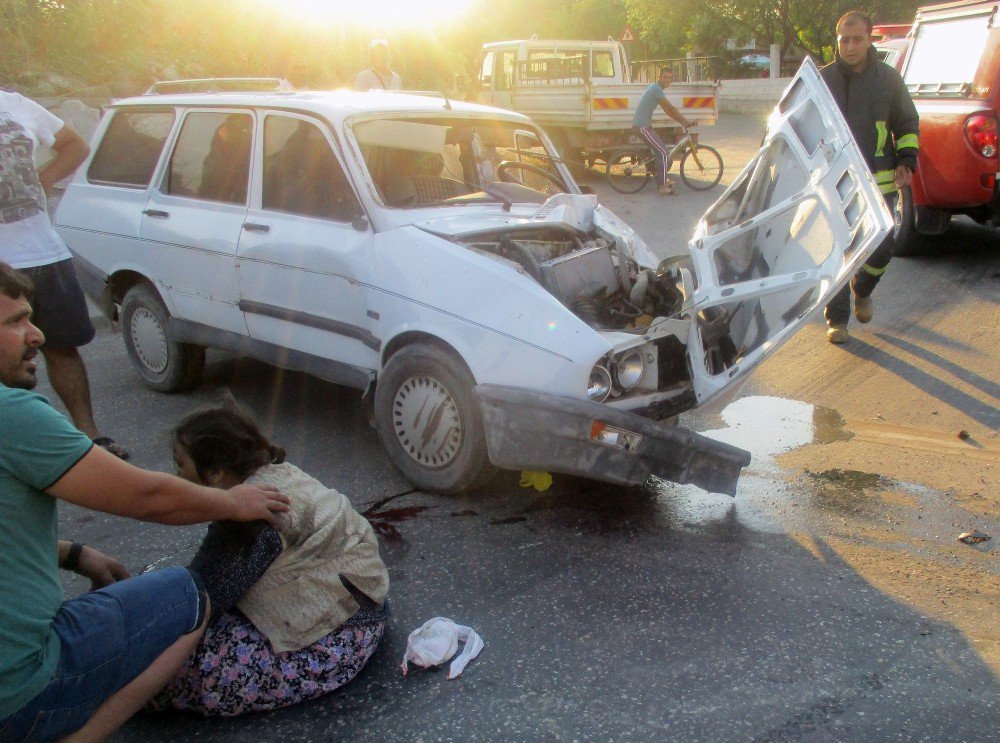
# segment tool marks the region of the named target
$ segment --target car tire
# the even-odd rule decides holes
[[[899,191],[893,211],[894,222],[892,235],[893,239],[892,256],[911,256],[920,253],[921,237],[915,226],[915,211],[913,205],[911,188],[903,187]]]
[[[374,403],[375,422],[381,440],[396,468],[419,489],[444,494],[454,494],[482,486],[494,476],[497,470],[489,461],[481,413],[473,391],[474,380],[461,361],[448,351],[430,344],[415,344],[402,348],[390,357],[377,381]]]
[[[205,351],[203,347],[177,342],[171,339],[169,333],[169,313],[156,291],[150,284],[144,282],[135,285],[126,293],[121,306],[122,331],[126,347],[136,372],[144,383],[151,388],[163,392],[174,392],[189,388],[197,383],[204,365]]]

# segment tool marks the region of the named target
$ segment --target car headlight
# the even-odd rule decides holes
[[[599,402],[603,402],[607,399],[611,392],[612,384],[611,376],[607,369],[600,365],[595,365],[591,372],[588,383],[587,396],[592,401]]]
[[[620,387],[625,391],[630,391],[638,385],[642,378],[644,371],[644,362],[642,354],[639,350],[634,350],[626,353],[617,360],[615,367],[615,376]]]

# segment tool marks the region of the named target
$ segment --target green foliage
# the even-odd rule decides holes
[[[472,0],[466,13],[438,24],[434,31],[406,28],[382,31],[374,26],[298,19],[282,12],[281,3],[244,0],[0,0],[0,84],[31,90],[32,85],[53,72],[71,79],[78,92],[91,86],[104,86],[117,95],[139,91],[156,79],[179,76],[287,76],[297,84],[315,88],[350,85],[358,71],[367,65],[366,46],[372,36],[388,36],[394,50],[394,64],[409,88],[436,89],[452,87],[455,74],[471,74],[483,42],[522,38],[618,38],[629,22],[641,40],[631,49],[633,56],[652,58],[679,56],[692,49],[704,54],[720,54],[727,39],[754,40],[761,49],[774,42],[786,49],[793,43],[820,57],[835,44],[834,20],[846,10],[857,6],[856,0],[776,0],[771,4],[749,0],[583,0]],[[883,22],[911,20],[916,4],[915,0],[883,0],[861,4]]]
[[[780,44],[784,55],[794,43],[808,52],[822,58],[826,49],[835,46],[835,21],[846,11],[859,8],[868,13],[876,23],[910,22],[919,3],[915,0],[882,0],[878,2],[859,2],[855,0],[776,0],[772,4],[756,0],[723,0],[713,3],[704,3],[693,0],[624,0],[629,18],[656,50],[667,56],[677,56],[690,50],[705,54],[715,54],[724,48],[727,39],[743,40],[754,39],[758,49],[765,49],[772,43]]]

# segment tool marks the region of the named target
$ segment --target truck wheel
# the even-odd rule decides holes
[[[892,235],[893,239],[892,256],[911,256],[920,253],[921,238],[915,227],[915,211],[913,205],[911,188],[903,187],[898,194],[895,207],[893,211],[894,223]]]
[[[481,416],[473,390],[474,381],[460,360],[450,353],[433,345],[416,344],[402,348],[390,358],[377,381],[374,404],[376,426],[381,440],[396,468],[419,489],[445,494],[454,494],[484,484],[497,472],[489,461]]]
[[[641,150],[627,150],[618,153],[608,160],[606,171],[608,179],[613,188],[620,193],[635,193],[642,189],[648,182],[652,176],[652,169],[648,165],[651,155]]]
[[[122,331],[126,347],[136,372],[144,383],[153,389],[164,392],[180,391],[194,385],[197,381],[204,366],[205,352],[203,347],[172,341],[168,331],[169,313],[153,287],[147,283],[138,283],[127,292],[122,303]]]

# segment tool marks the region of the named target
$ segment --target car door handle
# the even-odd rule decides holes
[[[265,233],[269,232],[270,226],[265,224],[246,222],[242,225],[245,230],[250,231]]]
[[[152,217],[165,218],[169,218],[169,212],[161,210],[155,209],[147,209],[142,210],[142,214]]]

